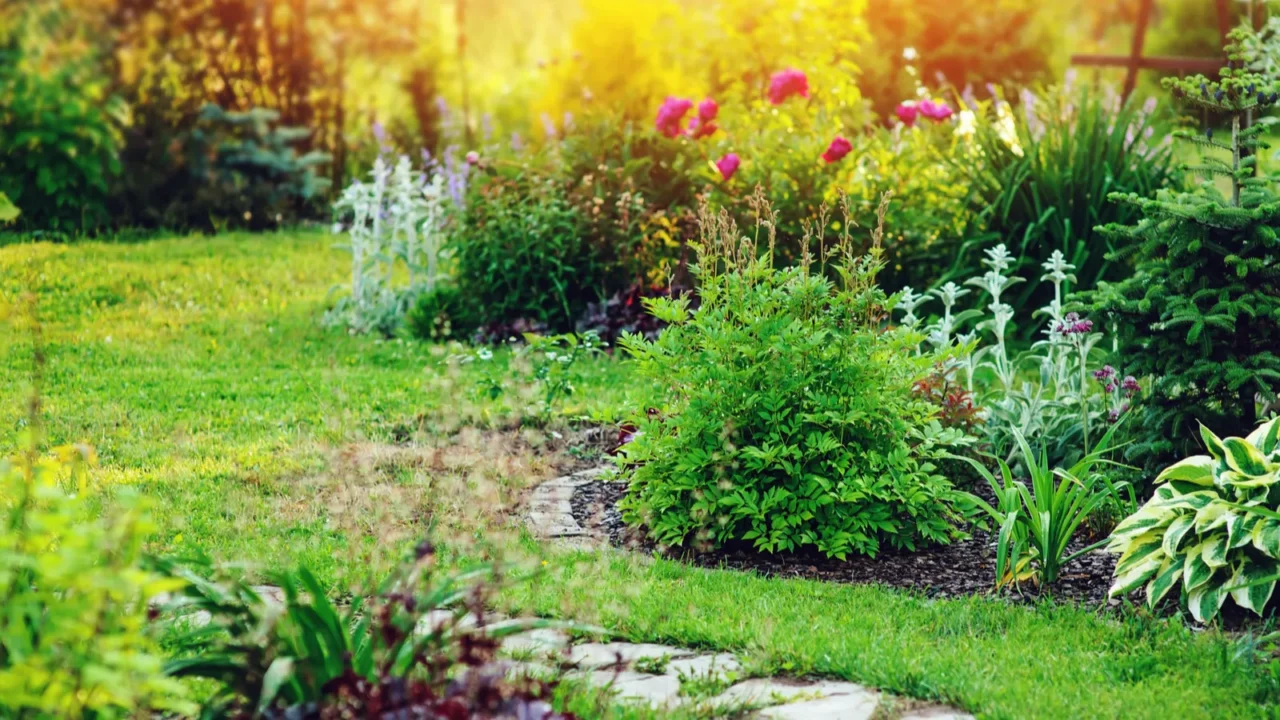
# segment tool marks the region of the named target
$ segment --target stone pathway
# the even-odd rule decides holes
[[[899,699],[889,699],[873,689],[849,682],[779,678],[740,678],[742,667],[737,657],[727,653],[707,654],[688,649],[645,643],[590,643],[570,646],[568,637],[556,630],[539,629],[508,638],[502,647],[510,654],[523,659],[529,669],[544,668],[543,662],[555,662],[573,668],[567,677],[583,678],[591,684],[612,687],[619,701],[645,703],[657,708],[685,707],[714,716],[746,716],[779,720],[865,720],[895,718],[902,720],[972,720],[972,716],[953,708],[908,701],[899,713]],[[605,471],[599,468],[549,480],[532,490],[523,519],[531,534],[560,546],[588,547],[608,541],[592,535],[572,517],[571,502],[574,490]]]

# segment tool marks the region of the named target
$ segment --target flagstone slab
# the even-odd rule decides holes
[[[869,692],[865,687],[853,683],[829,681],[812,682],[775,678],[756,678],[737,683],[711,701],[715,706],[738,705],[769,705],[788,702],[799,699],[816,699],[840,695],[859,695]]]
[[[659,644],[615,642],[611,643],[587,643],[573,647],[570,652],[569,662],[584,668],[598,668],[616,665],[620,661],[625,665],[632,664],[638,660],[657,660],[663,658],[677,659],[695,655],[694,651]]]
[[[685,658],[672,659],[667,665],[666,670],[667,674],[692,678],[707,678],[711,677],[724,678],[741,670],[741,665],[736,657],[729,653],[718,653]]]
[[[757,717],[775,720],[870,720],[876,713],[880,700],[878,693],[862,688],[861,692],[835,695],[829,697],[774,706],[760,711]]]

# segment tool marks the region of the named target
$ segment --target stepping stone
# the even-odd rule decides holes
[[[929,706],[931,707],[918,708],[902,714],[898,720],[974,720],[974,716],[952,708],[941,706]]]
[[[562,537],[583,535],[586,533],[573,518],[570,513],[559,513],[531,512],[526,517],[527,525],[534,535],[541,537]]]
[[[591,684],[598,687],[609,686],[614,691],[616,699],[624,701],[638,701],[646,703],[653,707],[661,707],[679,702],[680,683],[678,678],[670,675],[655,675],[626,671],[617,672],[607,671],[594,671],[582,676]]]
[[[829,681],[808,682],[786,679],[763,678],[743,681],[734,685],[711,701],[715,706],[728,705],[770,705],[802,699],[819,699],[834,696],[859,695],[871,692],[862,686],[853,683]]]
[[[568,645],[569,639],[565,633],[551,628],[540,628],[505,638],[502,642],[501,647],[503,651],[509,654],[520,653],[528,653],[546,655],[558,652]]]
[[[642,659],[659,659],[665,657],[673,659],[694,656],[694,651],[656,644],[642,643],[637,644],[616,642],[614,643],[587,643],[573,647],[570,652],[569,662],[585,668],[598,668],[616,665],[620,657],[623,664],[630,664]]]
[[[696,678],[700,677],[705,678],[709,677],[724,678],[729,674],[738,672],[742,666],[733,654],[723,653],[686,658],[674,659],[669,662],[666,668],[666,674],[678,677]]]
[[[858,693],[835,695],[815,700],[804,701],[770,707],[759,712],[757,717],[778,720],[871,720],[879,705],[879,694],[865,689]]]

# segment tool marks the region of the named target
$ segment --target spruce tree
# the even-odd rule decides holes
[[[1205,132],[1179,131],[1173,135],[1204,150],[1201,164],[1187,167],[1205,179],[1194,191],[1164,190],[1152,199],[1130,194],[1111,194],[1110,200],[1138,206],[1144,217],[1136,226],[1109,225],[1099,230],[1113,240],[1113,259],[1133,262],[1135,273],[1123,282],[1107,283],[1082,297],[1097,319],[1106,318],[1118,334],[1121,356],[1116,359],[1129,373],[1153,378],[1139,417],[1132,418],[1135,441],[1127,453],[1131,461],[1151,469],[1194,450],[1199,421],[1221,436],[1245,436],[1258,423],[1258,402],[1273,402],[1280,384],[1280,205],[1273,188],[1278,176],[1258,173],[1258,152],[1266,146],[1259,140],[1264,127],[1247,121],[1280,99],[1272,79],[1250,70],[1241,43],[1248,31],[1233,32],[1228,66],[1215,81],[1201,75],[1164,81],[1177,101],[1211,120]],[[1223,130],[1214,135],[1214,119]]]

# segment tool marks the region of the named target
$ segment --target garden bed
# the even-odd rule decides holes
[[[577,488],[571,501],[574,519],[590,533],[607,537],[612,545],[642,552],[662,551],[664,555],[703,567],[752,571],[768,577],[817,579],[830,582],[879,585],[922,592],[931,598],[989,594],[993,585],[995,558],[994,540],[989,533],[976,529],[971,538],[945,546],[935,546],[913,551],[886,550],[874,558],[854,555],[844,561],[825,557],[815,551],[764,554],[741,542],[730,543],[715,551],[699,552],[685,548],[662,549],[639,531],[624,524],[616,503],[625,495],[626,483],[611,481],[593,481]],[[1054,599],[1091,604],[1107,603],[1107,591],[1111,584],[1116,556],[1093,551],[1073,561],[1063,570],[1063,576],[1049,589]],[[1002,594],[1015,602],[1036,602],[1042,592],[1031,585]]]

